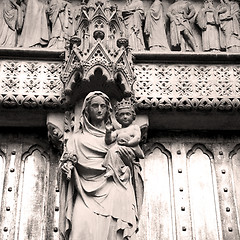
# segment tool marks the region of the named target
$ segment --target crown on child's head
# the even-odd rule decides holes
[[[119,110],[124,109],[129,109],[134,112],[135,112],[134,105],[134,101],[130,98],[123,98],[121,101],[116,103],[115,108],[115,110],[116,114]]]

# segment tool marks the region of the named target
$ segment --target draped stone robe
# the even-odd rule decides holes
[[[105,178],[106,169],[103,165],[104,159],[109,147],[104,143],[105,132],[91,125],[84,115],[82,130],[76,133],[69,141],[67,146],[67,150],[77,155],[78,161],[74,168],[70,182],[63,178],[61,188],[61,215],[60,228],[62,239],[79,240],[79,239],[98,240],[118,240],[129,239],[134,240],[136,231],[142,198],[143,184],[139,172],[139,166],[135,163],[132,173],[128,179],[124,179],[124,184],[111,178]]]
[[[48,45],[49,37],[49,32],[50,30],[48,26],[47,12],[47,4],[46,0],[28,0],[26,10],[24,22],[22,32],[19,41],[18,46],[21,47],[43,47]]]
[[[218,23],[217,12],[213,7],[211,8],[210,8],[206,6],[199,11],[196,17],[196,21],[197,25],[201,28],[202,32],[202,45],[203,51],[219,51],[220,49],[219,29],[217,23]]]
[[[240,31],[238,18],[239,12],[239,8],[238,3],[232,2],[228,2],[230,3],[223,3],[218,6],[220,25],[220,44],[222,49],[226,49],[226,51],[231,52],[239,52],[240,50]]]
[[[163,13],[163,9],[162,2],[159,0],[155,0],[151,6],[146,16],[145,29],[145,33],[149,35],[149,44],[150,50],[165,51],[170,51],[167,40],[165,29],[165,17]]]
[[[3,5],[2,14],[0,24],[1,24],[0,41],[0,46],[9,47],[15,47],[17,44],[17,35],[18,37],[17,31],[21,29],[22,28],[24,13],[23,15],[23,10],[20,5],[19,7],[18,5],[14,6],[12,2],[9,0],[4,0]]]
[[[144,18],[144,13],[143,2],[139,0],[133,0],[131,3],[126,5],[123,11],[123,17],[126,30],[126,36],[129,40],[129,44],[130,48],[134,51],[139,51],[144,50],[145,46],[144,43],[142,27],[142,22]]]

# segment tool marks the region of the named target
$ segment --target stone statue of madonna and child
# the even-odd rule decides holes
[[[60,198],[60,229],[61,239],[68,240],[135,240],[136,236],[143,197],[143,182],[140,173],[140,169],[139,158],[143,158],[143,153],[138,145],[140,140],[141,133],[139,126],[131,124],[135,116],[134,107],[125,100],[121,103],[117,105],[116,118],[121,124],[122,128],[115,130],[112,125],[111,116],[112,109],[110,101],[107,95],[99,91],[95,91],[88,94],[83,102],[80,129],[68,140],[66,150],[62,155],[60,167],[61,171]]]

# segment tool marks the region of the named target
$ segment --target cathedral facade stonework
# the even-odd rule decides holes
[[[207,0],[203,2],[178,0],[174,2],[157,0],[151,1],[138,0],[126,1],[70,1],[54,0],[48,1],[30,0],[26,1],[2,0],[0,44],[0,198],[1,215],[0,222],[0,239],[7,240],[39,239],[66,240],[86,239],[91,237],[95,240],[135,239],[140,240],[180,239],[217,240],[240,240],[240,193],[238,187],[240,179],[239,171],[240,127],[240,69],[239,2],[224,0],[220,2]],[[94,189],[89,195],[87,178],[90,167],[82,164],[97,158],[103,160],[107,153],[105,144],[100,146],[99,139],[93,142],[83,139],[81,134],[104,138],[105,131],[112,132],[129,126],[123,122],[119,126],[116,105],[124,109],[132,109],[129,114],[134,118],[132,138],[138,132],[141,136],[134,146],[117,146],[119,155],[112,158],[107,167],[93,165],[99,179],[89,188]],[[111,115],[110,122],[105,119],[97,121],[91,111],[92,95],[103,97],[99,101],[106,101],[101,106]],[[81,196],[92,217],[81,218],[81,228],[76,228],[76,208],[86,212],[80,202]],[[90,235],[84,225],[92,227],[96,235]],[[93,203],[101,193],[102,198],[97,208]],[[114,183],[118,186],[115,195],[109,189]],[[135,148],[138,143],[143,152],[142,158]],[[98,196],[96,188],[100,178],[102,186]],[[125,107],[120,102],[126,103],[131,98],[131,108]],[[72,153],[72,145],[74,141],[80,144]],[[72,173],[65,177],[68,168]],[[108,230],[102,231],[103,224]],[[88,148],[87,155],[82,154]]]

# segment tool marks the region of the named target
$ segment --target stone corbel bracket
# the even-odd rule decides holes
[[[47,121],[48,135],[49,140],[57,150],[61,153],[62,153],[64,145],[64,117],[65,119],[64,113],[49,113],[47,117]]]

